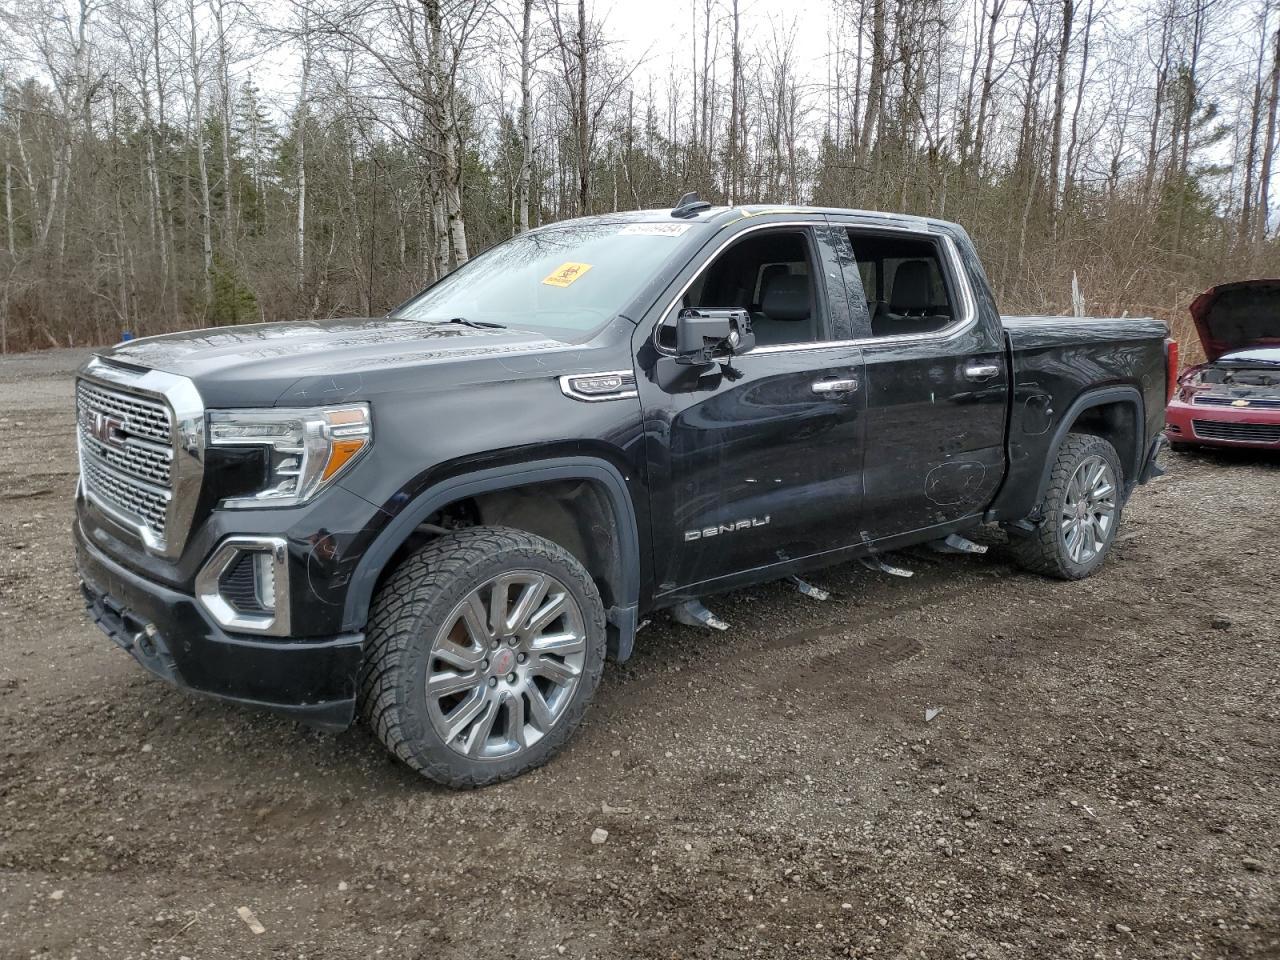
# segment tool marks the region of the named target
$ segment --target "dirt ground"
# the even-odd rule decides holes
[[[177,692],[147,674],[85,621],[76,589],[68,531],[75,474],[71,372],[84,354],[62,351],[0,360],[0,874],[0,956],[7,958],[649,958],[806,957],[945,958],[1280,957],[1280,603],[1280,457],[1210,454],[1169,456],[1169,474],[1134,496],[1116,552],[1100,575],[1076,584],[1052,582],[1015,571],[996,553],[979,558],[900,554],[917,576],[904,581],[848,564],[813,577],[834,596],[822,604],[777,583],[715,599],[713,608],[735,627],[727,635],[702,634],[655,617],[628,665],[609,668],[586,724],[562,755],[524,779],[474,793],[447,793],[394,764],[363,728],[335,736]],[[244,906],[266,927],[256,935],[237,912]],[[610,832],[601,846],[588,841],[597,826]]]

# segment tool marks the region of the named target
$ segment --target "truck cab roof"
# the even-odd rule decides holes
[[[645,223],[694,224],[723,228],[743,220],[756,217],[793,215],[821,217],[835,217],[866,222],[879,222],[902,229],[915,229],[940,228],[948,232],[961,230],[957,225],[948,221],[902,213],[843,208],[778,204],[752,204],[748,205],[715,205],[683,213],[676,213],[681,208],[661,208],[601,213],[548,224],[537,229],[552,229],[572,224],[607,223]]]

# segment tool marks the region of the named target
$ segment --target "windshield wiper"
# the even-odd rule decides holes
[[[495,322],[479,321],[471,320],[465,317],[455,316],[444,322],[480,329],[506,329],[506,325]]]

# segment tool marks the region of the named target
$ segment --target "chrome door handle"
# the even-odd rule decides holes
[[[971,380],[987,380],[999,374],[1001,367],[996,364],[970,364],[965,367],[964,372],[965,376]]]
[[[812,384],[811,389],[816,394],[824,395],[855,392],[858,388],[858,379],[832,379],[816,381]]]

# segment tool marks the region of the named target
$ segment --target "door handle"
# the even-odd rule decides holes
[[[858,379],[831,379],[815,381],[810,388],[816,394],[825,395],[855,392],[858,388]]]
[[[967,378],[971,380],[980,381],[990,379],[998,375],[1001,369],[999,365],[995,364],[982,364],[970,363],[964,369],[964,373]]]

